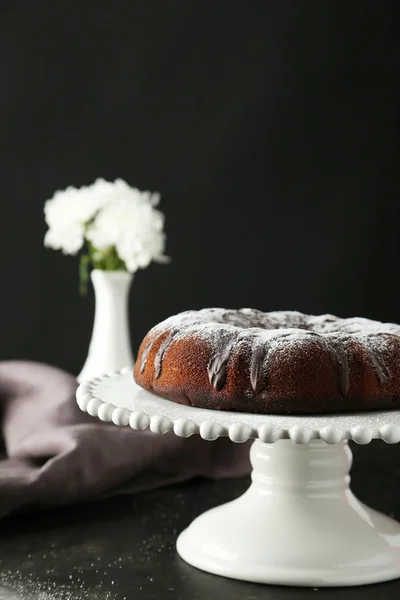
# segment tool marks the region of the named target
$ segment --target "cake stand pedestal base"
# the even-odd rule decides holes
[[[349,586],[373,583],[394,579],[400,576],[400,524],[362,504],[349,489],[349,473],[352,457],[347,441],[332,445],[316,439],[305,445],[298,445],[289,440],[280,440],[271,445],[256,440],[251,447],[252,483],[248,490],[238,499],[208,511],[197,518],[178,538],[177,549],[183,560],[198,568],[222,576],[262,583],[317,587],[324,586]]]
[[[139,430],[149,428],[155,433],[162,434],[172,430],[177,436],[186,437],[196,434],[211,442],[221,436],[227,436],[237,444],[255,438],[251,448],[252,484],[245,494],[234,501],[213,509],[198,517],[178,538],[177,547],[180,556],[191,565],[218,575],[261,583],[318,587],[358,585],[381,582],[400,577],[400,524],[360,503],[349,489],[351,454],[347,440],[367,445],[372,439],[380,439],[391,444],[400,443],[400,410],[334,415],[269,415],[210,410],[177,404],[158,397],[134,384],[131,369],[127,368],[118,373],[107,374],[83,384],[77,389],[77,400],[81,409],[102,420]]]

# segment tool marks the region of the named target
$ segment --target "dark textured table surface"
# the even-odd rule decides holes
[[[189,524],[191,520],[204,510],[241,494],[249,484],[248,479],[215,482],[198,480],[189,483],[131,497],[122,497],[77,506],[10,517],[0,524],[0,600],[128,600],[145,599],[250,600],[272,599],[281,600],[304,600],[310,598],[331,598],[347,600],[394,600],[400,598],[400,580],[378,585],[354,588],[319,589],[266,586],[220,578],[197,570],[184,563],[176,554],[175,541],[178,533]],[[353,447],[355,456],[351,485],[359,498],[375,508],[400,520],[400,446],[388,446],[381,442],[374,442],[365,447]]]

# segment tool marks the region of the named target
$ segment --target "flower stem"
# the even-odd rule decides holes
[[[89,254],[83,254],[80,256],[79,271],[79,279],[80,283],[79,288],[81,296],[86,296],[87,292],[87,286],[89,278],[89,271],[91,259]]]
[[[80,282],[80,294],[85,297],[87,293],[87,286],[91,269],[98,269],[108,271],[127,271],[124,261],[120,259],[116,250],[115,246],[111,246],[105,249],[100,251],[93,247],[91,243],[87,241],[87,252],[81,255],[79,268]]]

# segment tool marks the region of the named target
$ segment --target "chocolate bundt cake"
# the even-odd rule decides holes
[[[169,318],[153,328],[144,339],[140,347],[134,373],[135,380],[142,387],[160,396],[182,404],[212,409],[275,414],[335,413],[351,411],[364,411],[400,408],[400,326],[359,318],[341,319],[332,315],[310,316],[297,312],[273,312],[265,313],[252,309],[230,310],[215,308],[196,311],[188,311]]]

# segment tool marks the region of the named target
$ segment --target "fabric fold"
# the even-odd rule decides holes
[[[171,432],[163,435],[155,434],[149,431],[134,431],[130,428],[102,422],[79,410],[75,398],[77,383],[73,376],[49,365],[20,361],[0,362],[0,400],[1,432],[6,453],[0,462],[0,518],[16,510],[64,505],[119,494],[133,493],[187,480],[197,476],[213,478],[242,476],[250,472],[249,444],[234,444],[228,438],[207,442],[196,435],[189,438],[179,438]]]

